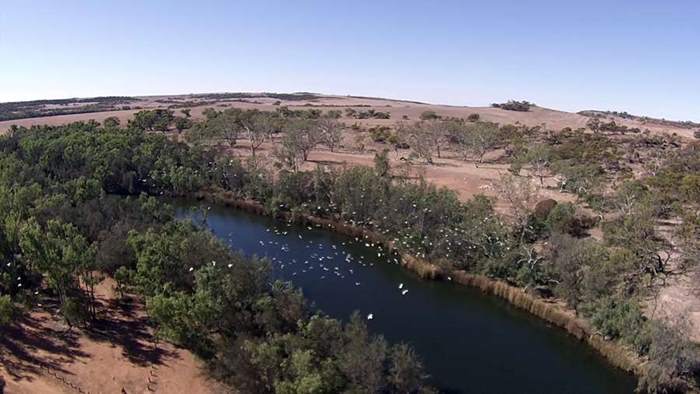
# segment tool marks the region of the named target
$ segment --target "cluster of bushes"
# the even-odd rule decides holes
[[[599,117],[590,118],[586,124],[588,128],[595,132],[605,132],[625,134],[626,133],[639,133],[642,131],[638,128],[631,128],[627,126],[623,125],[619,125],[613,120],[607,122],[601,121]]]
[[[287,283],[272,281],[267,263],[236,255],[209,233],[189,223],[175,221],[171,207],[151,196],[179,195],[209,187],[234,188],[247,184],[245,190],[261,196],[270,195],[263,185],[251,186],[253,179],[239,181],[236,176],[243,171],[240,164],[139,129],[108,130],[93,123],[78,123],[63,127],[14,128],[0,140],[0,252],[3,263],[0,267],[0,325],[10,324],[21,305],[35,305],[43,297],[56,297],[61,314],[71,326],[88,326],[100,316],[93,289],[104,274],[114,275],[121,293],[130,288],[145,297],[148,312],[161,336],[199,353],[216,376],[245,392],[289,392],[300,388],[309,392],[429,392],[420,362],[409,346],[388,344],[380,337],[369,335],[362,320],[354,316],[348,324],[311,312],[300,292]]]
[[[172,125],[179,132],[193,127],[195,123],[191,120],[190,109],[182,109],[180,112],[185,116],[176,116],[172,110],[168,109],[157,109],[153,110],[143,110],[134,114],[134,118],[129,121],[129,127],[150,131],[168,131]],[[105,126],[114,128],[119,125],[118,119],[115,125],[114,122],[106,123],[110,121],[118,118],[113,117],[105,119]]]
[[[363,110],[359,111],[353,108],[345,108],[345,115],[348,117],[358,119],[391,119],[391,114],[388,112],[377,111],[373,109]]]
[[[398,137],[391,137],[394,135],[391,128],[387,126],[374,126],[369,129],[369,133],[371,138],[374,142],[382,143],[391,142]]]
[[[534,104],[524,100],[522,101],[510,100],[505,103],[492,103],[492,107],[506,110],[524,112],[528,112]]]
[[[694,142],[679,150],[669,155],[655,174],[644,179],[644,182],[656,191],[661,195],[666,196],[673,201],[683,204],[694,204],[696,207],[700,202],[700,142]]]

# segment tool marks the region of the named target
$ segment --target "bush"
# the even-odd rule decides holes
[[[648,354],[649,360],[643,374],[640,379],[638,388],[640,392],[659,393],[680,393],[689,391],[688,383],[698,373],[699,360],[696,348],[687,339],[683,331],[675,327],[668,326],[658,322],[651,322],[648,332],[650,343]]]
[[[425,111],[421,113],[420,118],[422,120],[436,120],[442,118],[438,115],[437,115],[435,111]]]
[[[81,300],[77,298],[67,298],[62,305],[61,310],[63,316],[67,323],[70,327],[77,326],[84,324],[89,318],[89,313],[86,307],[86,303]]]
[[[371,138],[375,142],[381,143],[385,143],[392,135],[389,127],[383,126],[377,126],[379,127],[374,127],[369,130]]]
[[[10,324],[14,319],[14,315],[15,311],[14,304],[12,300],[9,295],[0,296],[0,326],[6,326]]]
[[[590,229],[595,223],[595,219],[587,216],[577,216],[575,206],[570,203],[566,202],[557,205],[550,211],[547,217],[547,223],[551,232],[556,232],[568,234],[576,237],[580,237],[586,235],[586,230]]]
[[[605,297],[597,302],[591,316],[591,320],[594,326],[599,330],[601,334],[611,339],[620,339],[624,342],[632,346],[640,353],[644,353],[650,344],[645,332],[646,320],[638,303],[633,300],[623,299],[619,299],[616,297]]]
[[[467,121],[474,122],[479,121],[480,119],[480,115],[477,113],[473,113],[469,115],[468,114]]]

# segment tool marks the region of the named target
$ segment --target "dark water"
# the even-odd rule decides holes
[[[475,393],[631,393],[636,385],[633,376],[611,366],[597,353],[564,332],[509,305],[503,300],[482,294],[474,289],[442,282],[424,281],[403,269],[376,247],[367,247],[364,242],[323,230],[291,225],[226,207],[212,206],[206,223],[216,235],[247,255],[263,256],[272,260],[274,275],[293,282],[317,308],[336,318],[347,319],[354,310],[365,316],[373,313],[373,319],[366,321],[373,332],[382,334],[392,343],[405,342],[413,346],[423,360],[433,382],[442,392]],[[179,215],[184,216],[188,210],[181,206]]]

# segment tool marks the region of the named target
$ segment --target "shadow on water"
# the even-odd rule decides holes
[[[566,333],[510,305],[502,299],[485,295],[474,289],[442,282],[424,281],[403,269],[381,249],[328,231],[294,225],[220,206],[212,206],[207,218],[207,224],[214,234],[244,254],[267,257],[272,263],[274,276],[293,282],[317,308],[334,317],[346,320],[354,310],[364,315],[373,314],[374,319],[368,321],[369,328],[395,343],[404,342],[413,346],[424,361],[435,385],[447,393],[632,393],[635,386],[634,376],[611,366],[596,352]],[[178,202],[180,217],[188,216],[193,203]]]

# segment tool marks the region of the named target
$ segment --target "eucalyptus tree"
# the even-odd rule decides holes
[[[282,164],[296,171],[301,163],[306,162],[311,151],[314,148],[321,142],[321,134],[316,120],[303,118],[288,119],[285,125],[285,134],[282,139],[280,147],[275,151],[275,155]]]
[[[280,123],[276,114],[269,112],[263,112],[255,110],[247,111],[240,114],[239,122],[248,140],[252,156],[255,157],[258,150],[265,141],[272,140],[273,135],[280,129]]]
[[[326,116],[321,118],[317,121],[317,127],[319,130],[320,138],[321,142],[329,148],[331,152],[334,152],[336,147],[341,143],[342,139],[344,126],[335,118]]]

